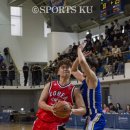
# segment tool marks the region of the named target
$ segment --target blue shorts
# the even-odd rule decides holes
[[[86,123],[84,129],[85,130],[103,130],[105,126],[106,122],[105,124],[105,118],[103,114],[99,113],[98,113],[93,116],[91,116],[89,121],[87,120],[86,119]]]

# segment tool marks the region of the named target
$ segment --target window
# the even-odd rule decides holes
[[[11,35],[16,36],[22,36],[22,8],[20,7],[10,7],[11,17]]]

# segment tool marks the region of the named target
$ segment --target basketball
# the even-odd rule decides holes
[[[55,116],[59,117],[60,118],[64,118],[69,117],[71,112],[72,106],[70,105],[71,104],[65,101],[59,101],[54,105],[54,109],[52,109],[56,112],[54,112]]]

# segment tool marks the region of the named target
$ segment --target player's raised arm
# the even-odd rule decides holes
[[[87,80],[91,81],[92,82],[97,82],[97,78],[95,74],[90,67],[87,62],[84,55],[83,55],[82,51],[85,45],[86,44],[81,44],[78,48],[78,57],[79,63],[87,78]],[[96,87],[96,85],[93,86]]]
[[[78,69],[79,61],[77,57],[76,59],[73,63],[72,67],[71,72],[74,77],[81,82],[85,79],[83,75],[83,73],[81,73]]]

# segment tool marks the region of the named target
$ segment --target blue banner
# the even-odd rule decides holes
[[[105,114],[106,124],[105,128],[121,129],[126,129],[130,130],[130,114]],[[78,129],[79,128],[83,128],[83,127],[85,123],[86,119],[80,116],[78,116],[72,115],[70,118],[68,123],[66,123],[66,127],[70,128],[74,128]]]
[[[116,115],[115,118],[115,124],[116,124],[115,128],[122,129],[130,129],[130,115],[124,114],[120,115]]]
[[[10,113],[0,112],[0,122],[9,122],[10,120]]]

